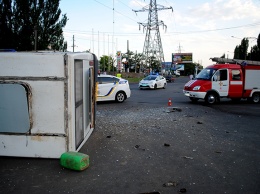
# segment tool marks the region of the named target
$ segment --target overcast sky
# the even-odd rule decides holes
[[[200,62],[204,67],[211,64],[210,57],[220,57],[225,53],[229,58],[233,58],[234,53],[234,48],[241,43],[241,39],[245,37],[258,37],[260,30],[260,0],[157,0],[157,4],[167,8],[172,7],[173,11],[169,9],[158,11],[158,19],[163,21],[167,28],[160,27],[160,32],[164,55],[166,62],[170,62],[172,54],[180,51],[183,53],[193,53],[193,62]],[[151,2],[148,0],[61,0],[60,7],[62,14],[67,14],[68,20],[66,27],[64,29],[64,35],[65,39],[68,43],[68,50],[73,51],[73,34],[74,36],[74,51],[84,51],[89,50],[94,53],[99,57],[103,55],[111,55],[117,51],[127,52],[127,41],[129,41],[129,50],[142,54],[145,37],[145,31],[141,25],[140,29],[138,22],[147,23],[148,19],[148,12],[135,12],[131,10],[140,10]],[[249,38],[249,42],[250,46],[256,45],[256,40],[253,38]]]

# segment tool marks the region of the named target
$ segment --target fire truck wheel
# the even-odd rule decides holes
[[[210,92],[212,93],[208,93],[205,98],[205,102],[208,104],[213,104],[219,101],[218,99],[218,95],[216,93]]]
[[[251,100],[253,103],[259,103],[260,101],[260,93],[256,92],[254,93],[253,94]]]

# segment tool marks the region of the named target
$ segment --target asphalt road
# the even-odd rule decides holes
[[[200,106],[208,106],[201,99],[198,103],[193,104],[188,98],[184,96],[182,91],[184,84],[190,79],[187,77],[181,77],[176,79],[174,83],[168,83],[167,87],[166,89],[150,90],[139,90],[137,82],[135,85],[134,83],[130,84],[131,89],[132,93],[132,97],[128,99],[126,105],[130,106],[135,105],[140,106],[145,104],[149,104],[149,106],[156,106],[158,105],[163,106],[167,106],[168,99],[171,98],[173,106],[179,106],[179,105],[183,106],[187,105],[196,108],[203,108]],[[224,113],[231,113],[239,115],[248,115],[253,116],[260,117],[260,104],[253,104],[249,102],[245,99],[243,99],[239,102],[234,102],[229,99],[222,98],[219,104],[211,105],[209,107],[213,109],[221,111]]]
[[[90,156],[90,167],[81,172],[77,172],[62,168],[59,164],[59,160],[5,157],[0,157],[0,193],[107,193],[189,193],[206,193],[253,194],[260,193],[260,140],[260,105],[253,105],[244,101],[235,104],[228,100],[223,100],[218,105],[206,106],[202,101],[195,104],[191,103],[182,93],[183,85],[189,78],[177,78],[174,83],[169,83],[166,89],[150,90],[139,90],[136,84],[131,84],[132,96],[124,102],[120,104],[112,102],[98,103],[97,110],[97,127],[80,151]],[[172,98],[172,107],[178,107],[181,111],[168,112],[168,98]]]

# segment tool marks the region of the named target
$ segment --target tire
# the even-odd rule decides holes
[[[157,89],[157,84],[154,85],[154,90]]]
[[[219,98],[217,94],[212,92],[210,93],[209,93],[206,95],[205,100],[206,104],[210,104],[211,105],[217,103],[219,100]]]
[[[166,89],[166,83],[164,83],[163,89]]]
[[[255,94],[254,92],[251,98],[251,102],[257,104],[255,103],[260,103],[260,93],[259,92],[255,92]]]
[[[199,99],[197,98],[190,97],[190,100],[194,103],[198,102]]]
[[[125,101],[126,97],[125,93],[123,92],[118,92],[116,95],[115,99],[117,103],[118,102],[121,103]]]

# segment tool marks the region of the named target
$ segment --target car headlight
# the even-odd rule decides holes
[[[201,86],[196,86],[192,89],[195,90],[196,90],[196,91],[200,89]]]
[[[123,80],[118,82],[120,83],[118,84],[126,84],[127,82],[127,80]]]

